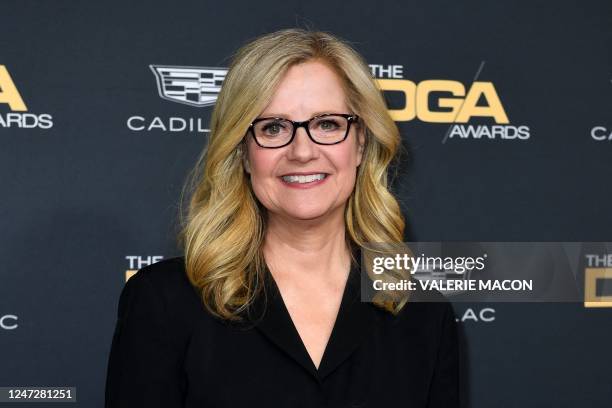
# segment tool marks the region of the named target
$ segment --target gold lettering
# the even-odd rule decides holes
[[[27,111],[27,108],[25,104],[13,82],[8,71],[4,65],[0,65],[0,103],[5,103],[9,105],[12,111]]]

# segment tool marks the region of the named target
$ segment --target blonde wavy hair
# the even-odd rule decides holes
[[[316,59],[328,64],[341,79],[349,109],[360,117],[366,138],[361,165],[357,169],[356,185],[348,201],[344,215],[348,248],[366,248],[368,242],[402,243],[405,224],[398,202],[388,189],[388,171],[393,161],[398,159],[402,146],[398,128],[389,114],[381,91],[366,62],[347,42],[325,32],[293,28],[270,33],[255,39],[242,47],[234,54],[211,117],[209,139],[183,187],[180,200],[178,244],[184,250],[186,271],[191,284],[199,290],[204,305],[215,317],[231,320],[242,320],[241,313],[247,310],[263,287],[263,280],[267,270],[262,251],[266,227],[267,211],[256,198],[243,166],[246,150],[243,142],[248,126],[268,105],[279,82],[292,65]],[[407,300],[387,299],[373,303],[396,315]],[[185,197],[189,197],[188,205],[184,205]]]

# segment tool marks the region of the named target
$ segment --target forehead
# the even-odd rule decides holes
[[[274,92],[271,101],[262,113],[262,116],[281,116],[296,120],[306,119],[319,113],[327,112],[346,113],[347,108],[344,91],[340,77],[327,64],[317,61],[307,61],[290,67],[281,80]]]

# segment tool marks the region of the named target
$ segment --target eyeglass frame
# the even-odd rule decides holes
[[[295,137],[298,128],[304,127],[308,136],[315,144],[328,146],[338,144],[346,140],[350,131],[352,123],[359,123],[359,116],[354,114],[334,113],[324,113],[315,116],[305,121],[293,121],[289,119],[280,117],[265,117],[257,118],[251,122],[246,132],[245,136],[250,132],[258,146],[269,149],[281,148],[291,144]],[[293,128],[293,133],[287,143],[279,146],[264,146],[259,143],[255,134],[254,127],[255,124],[261,121],[270,119],[283,120],[291,123]],[[342,139],[333,143],[320,143],[315,140],[310,133],[309,125],[311,121],[324,116],[329,116],[331,115],[344,117],[347,121],[347,129],[346,133]]]

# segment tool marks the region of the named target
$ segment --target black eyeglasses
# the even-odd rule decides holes
[[[358,116],[350,114],[327,113],[315,116],[308,120],[299,122],[292,121],[284,118],[272,117],[256,118],[249,126],[247,133],[251,132],[256,142],[260,147],[269,148],[280,148],[286,146],[292,142],[299,127],[304,127],[309,137],[314,143],[322,145],[331,145],[339,143],[345,140],[349,133],[352,122],[358,122]]]

